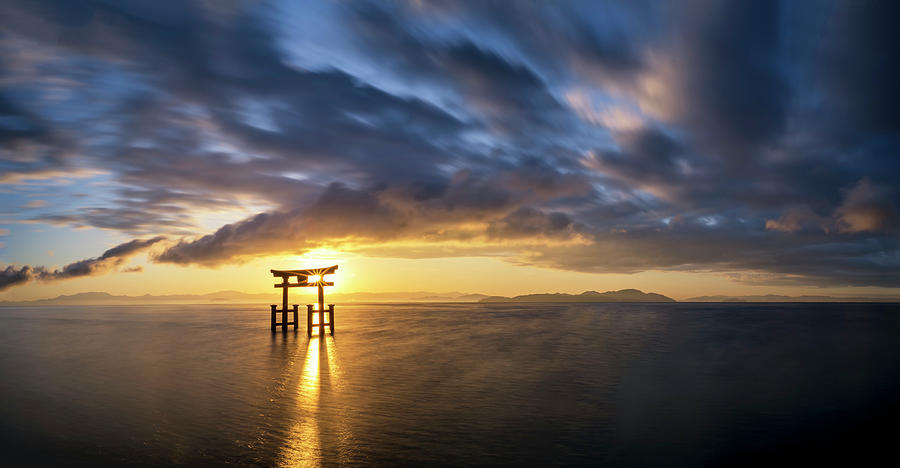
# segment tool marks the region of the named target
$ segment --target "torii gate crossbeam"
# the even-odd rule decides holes
[[[318,287],[318,298],[319,330],[320,336],[324,335],[325,320],[324,315],[324,286],[334,286],[334,281],[325,281],[325,275],[334,274],[339,265],[335,265],[324,268],[289,270],[270,270],[274,277],[281,278],[282,282],[274,285],[275,288],[282,288],[282,321],[279,325],[275,320],[277,305],[272,305],[272,332],[278,325],[282,326],[282,330],[286,331],[288,325],[293,325],[296,331],[298,324],[298,315],[297,304],[293,308],[293,322],[287,322],[288,302],[288,289],[294,287]],[[312,305],[308,305],[307,315],[308,335],[311,335],[312,321]],[[334,331],[334,318],[333,305],[329,305],[329,325],[332,335]],[[296,282],[290,282],[290,277],[298,277]]]

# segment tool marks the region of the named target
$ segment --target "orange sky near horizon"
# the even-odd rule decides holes
[[[55,281],[35,282],[0,292],[0,300],[14,301],[52,298],[59,295],[95,291],[119,295],[203,294],[224,290],[233,290],[251,293],[271,293],[273,298],[278,298],[269,269],[313,268],[338,264],[340,268],[334,278],[335,286],[328,288],[327,292],[409,292],[414,291],[478,293],[509,296],[522,294],[552,292],[579,293],[588,290],[604,291],[631,288],[663,294],[678,300],[704,295],[750,295],[773,294],[798,295],[884,295],[884,288],[843,288],[779,287],[768,285],[755,285],[733,281],[722,273],[707,273],[648,271],[632,274],[586,273],[517,265],[493,257],[454,257],[409,259],[372,257],[354,253],[329,250],[316,250],[303,255],[286,255],[258,258],[239,265],[230,265],[214,268],[152,263],[141,257],[136,257],[132,264],[144,268],[141,273],[112,273]],[[315,296],[310,289],[309,297]]]

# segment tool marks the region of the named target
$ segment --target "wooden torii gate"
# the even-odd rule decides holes
[[[288,325],[293,325],[296,331],[298,324],[298,305],[294,304],[292,309],[293,315],[293,321],[289,322],[287,318],[288,314],[288,289],[294,287],[318,287],[318,319],[319,335],[324,337],[324,327],[328,325],[333,336],[334,332],[334,304],[328,304],[329,322],[325,323],[324,308],[324,286],[334,286],[334,281],[325,281],[324,276],[335,273],[339,265],[335,265],[324,268],[293,270],[270,270],[274,277],[281,277],[282,283],[273,285],[277,288],[282,288],[282,318],[281,323],[276,323],[277,304],[271,305],[271,330],[274,332],[278,326],[282,326],[282,331],[286,331]],[[307,326],[308,336],[312,335],[314,304],[307,304]],[[292,277],[297,277],[297,282],[292,283],[288,280]]]

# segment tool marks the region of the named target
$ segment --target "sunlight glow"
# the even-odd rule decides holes
[[[319,354],[320,342],[318,337],[312,337],[308,342],[307,351],[304,362],[299,390],[299,394],[304,396],[307,403],[317,403],[319,388]]]
[[[335,285],[327,288],[326,293],[343,292],[353,289],[352,284],[348,284],[347,279],[350,276],[341,276],[340,273],[347,263],[347,254],[336,250],[326,249],[315,249],[307,252],[302,255],[294,255],[278,257],[274,264],[279,266],[275,269],[291,269],[300,268],[304,269],[323,268],[336,264],[342,266],[333,274],[328,275],[324,278],[320,278],[316,276],[311,276],[307,278],[307,282],[312,284],[318,281],[327,281],[334,282]]]
[[[346,464],[340,453],[335,453],[333,442],[323,444],[320,427],[322,412],[326,410],[341,413],[341,409],[323,405],[323,397],[341,386],[339,361],[334,340],[321,337],[314,336],[308,341],[306,354],[297,387],[293,418],[295,422],[289,430],[278,461],[278,466],[322,466],[322,460],[327,456],[338,465]],[[347,423],[348,416],[344,414],[332,421],[338,424],[341,441],[347,441],[353,439]]]
[[[289,432],[284,446],[281,451],[278,466],[286,467],[301,466],[321,466],[321,447],[315,415],[319,406],[320,382],[319,374],[320,366],[320,340],[315,337],[309,341],[296,396],[295,422]]]
[[[312,275],[307,278],[307,282],[310,283],[316,283],[322,280],[322,279],[321,275]]]

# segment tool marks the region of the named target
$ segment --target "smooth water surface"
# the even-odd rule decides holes
[[[865,461],[891,452],[900,406],[900,312],[895,304],[409,304],[405,305],[337,305],[335,336],[307,338],[305,331],[270,334],[268,306],[127,306],[0,309],[0,444],[4,459],[18,465],[347,465],[557,465],[680,466],[753,464],[774,462]]]

